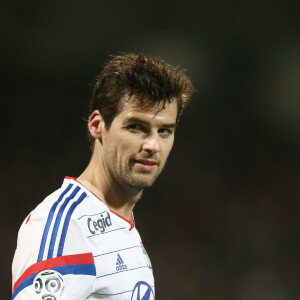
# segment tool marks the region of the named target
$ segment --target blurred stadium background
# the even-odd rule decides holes
[[[0,1],[1,97],[1,157],[3,170],[1,174],[1,281],[2,299],[9,299],[11,292],[11,263],[15,249],[18,229],[22,221],[43,198],[61,185],[64,176],[78,176],[87,164],[90,156],[83,118],[86,114],[93,81],[110,54],[120,51],[141,52],[161,57],[170,63],[185,66],[198,91],[184,114],[177,132],[176,142],[166,169],[152,189],[147,190],[135,209],[136,224],[154,266],[157,299],[252,300],[292,300],[300,298],[299,244],[300,126],[300,84],[299,2],[294,1],[131,1],[66,1],[60,2]]]

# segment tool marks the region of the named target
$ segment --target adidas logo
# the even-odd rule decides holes
[[[116,266],[116,270],[119,271],[125,270],[127,269],[127,265],[124,262],[119,253],[118,252]]]

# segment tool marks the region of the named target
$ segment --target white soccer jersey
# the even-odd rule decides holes
[[[57,300],[61,299],[68,300],[103,299],[114,300],[131,299],[150,300],[154,299],[154,280],[151,264],[135,225],[113,212],[101,201],[74,178],[66,177],[61,188],[50,195],[41,203],[35,209],[23,223],[19,231],[17,245],[12,267],[13,281],[13,291],[12,300]]]

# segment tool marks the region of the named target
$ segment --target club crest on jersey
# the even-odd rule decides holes
[[[89,231],[93,234],[97,234],[105,232],[106,228],[112,226],[112,223],[111,218],[109,212],[105,211],[94,217],[89,217],[87,220],[87,224]]]
[[[154,295],[153,291],[151,287],[147,282],[141,281],[137,283],[134,288],[133,291],[132,295],[131,300],[154,300]]]
[[[144,247],[142,242],[140,241],[141,248],[143,253],[146,264],[150,270],[152,270],[152,266],[151,261]]]
[[[48,270],[38,273],[38,274],[35,278],[32,285],[32,295],[30,299],[35,300],[63,300],[66,287],[63,278],[57,271],[53,270]]]

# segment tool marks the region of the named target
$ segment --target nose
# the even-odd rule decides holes
[[[150,154],[154,154],[160,151],[160,147],[159,136],[156,134],[150,134],[145,140],[143,144],[142,149]]]

